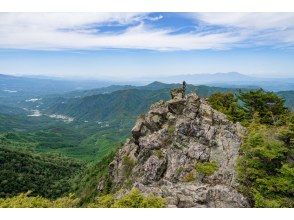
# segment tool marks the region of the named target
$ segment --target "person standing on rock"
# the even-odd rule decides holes
[[[183,99],[185,97],[186,89],[186,82],[184,80],[182,84],[183,94],[182,92],[183,95]]]

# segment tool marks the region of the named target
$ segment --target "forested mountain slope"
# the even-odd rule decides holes
[[[281,92],[277,92],[277,94],[285,99],[285,105],[292,109],[293,111],[294,109],[294,91],[279,91]]]
[[[76,120],[81,120],[102,121],[106,120],[108,121],[121,120],[126,118],[135,117],[142,113],[146,112],[150,105],[154,102],[161,100],[167,100],[169,96],[169,90],[180,85],[178,84],[164,84],[159,82],[155,82],[145,86],[132,88],[124,87],[128,89],[118,90],[110,93],[102,94],[95,94],[96,90],[91,90],[82,92],[82,95],[71,98],[66,98],[66,96],[45,98],[32,103],[27,103],[28,107],[32,108],[39,105],[39,109],[50,114],[57,114],[66,115],[72,117]],[[214,87],[187,85],[187,92],[195,91],[202,97],[207,97],[215,92],[238,91],[235,89],[230,89]],[[86,93],[90,94],[94,94],[96,95],[82,96]],[[101,88],[98,93],[102,92]],[[121,89],[123,87],[117,87]],[[80,92],[78,91],[76,95]]]
[[[82,168],[82,164],[79,162],[69,158],[66,158],[55,155],[50,155],[38,154],[18,149],[13,149],[2,144],[0,144],[0,197],[10,197],[23,192],[31,191],[31,195],[40,195],[49,198],[57,198],[70,191],[71,184],[69,180]]]

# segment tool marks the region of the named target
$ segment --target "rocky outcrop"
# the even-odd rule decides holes
[[[133,136],[118,152],[113,162],[109,165],[110,177],[115,189],[122,193],[126,192],[132,187],[137,187],[142,193],[152,193],[166,198],[168,207],[248,207],[248,201],[236,189],[237,185],[235,167],[244,129],[241,125],[230,122],[225,115],[211,108],[205,100],[200,98],[194,93],[184,96],[182,90],[173,90],[171,94],[173,98],[167,102],[161,101],[152,105],[149,112],[138,119],[132,131]]]

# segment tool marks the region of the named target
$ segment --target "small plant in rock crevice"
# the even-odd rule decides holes
[[[162,159],[164,157],[163,153],[161,149],[156,149],[155,148],[154,153],[159,159]]]
[[[185,182],[191,182],[195,180],[196,178],[195,172],[193,170],[187,174],[186,173],[186,177],[185,175],[183,179],[184,181]]]
[[[218,170],[218,166],[216,162],[214,161],[210,161],[208,162],[199,162],[196,164],[196,168],[195,168],[197,172],[201,174],[208,175],[208,176],[213,174],[214,173]]]
[[[124,167],[124,173],[126,178],[128,178],[131,174],[131,172],[133,168],[135,165],[135,161],[131,158],[128,156],[124,156],[122,162],[122,163]]]

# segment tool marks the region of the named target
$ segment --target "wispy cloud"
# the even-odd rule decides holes
[[[217,29],[212,28],[208,30],[198,31],[182,32],[178,34],[174,34],[175,29],[171,26],[167,27],[157,27],[155,23],[164,19],[164,14],[154,16],[144,13],[0,13],[0,48],[28,49],[45,50],[60,50],[64,49],[83,50],[93,50],[109,48],[141,49],[158,50],[162,51],[171,50],[228,49],[242,45],[247,44],[247,46],[260,44],[272,45],[278,42],[290,45],[294,45],[294,13],[279,13],[275,14],[263,13],[205,13],[187,14],[189,18],[193,19],[202,25],[210,27],[218,26]],[[101,32],[99,28],[105,25],[110,26],[125,26],[125,29],[115,32]],[[149,24],[152,21],[154,25]],[[180,15],[178,19],[182,19]]]
[[[193,18],[198,22],[200,21],[207,25],[216,25],[223,28],[228,27],[235,29],[229,29],[230,32],[239,32],[246,33],[247,37],[245,40],[251,43],[248,46],[260,45],[277,46],[281,47],[286,46],[294,46],[294,13],[193,13],[188,15]]]
[[[233,26],[241,28],[247,28],[259,30],[262,29],[271,29],[273,28],[282,30],[288,28],[294,28],[294,13],[193,13],[188,14],[197,19],[201,20],[209,24],[225,26]]]

